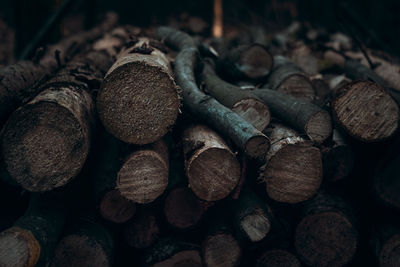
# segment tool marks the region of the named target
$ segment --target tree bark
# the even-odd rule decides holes
[[[269,109],[263,102],[253,95],[250,91],[241,89],[226,82],[219,78],[209,64],[205,64],[202,74],[202,80],[206,86],[205,91],[222,104],[231,109],[241,116],[244,119],[253,125],[257,129],[261,131],[266,128],[270,121],[271,115]]]
[[[198,61],[198,52],[195,44],[192,38],[184,33],[168,27],[160,27],[157,31],[157,38],[164,40],[168,44],[175,47],[180,51],[176,59],[175,66],[175,71],[178,85],[183,89],[183,101],[186,108],[223,134],[227,136],[243,151],[252,158],[257,158],[262,159],[269,147],[269,140],[259,131],[234,112],[223,106],[211,97],[204,94],[197,86],[195,79],[195,68]]]
[[[183,149],[185,161],[186,174],[188,178],[189,185],[193,192],[201,199],[208,201],[215,201],[220,200],[226,197],[233,191],[239,180],[240,176],[240,165],[235,156],[220,136],[209,128],[203,125],[198,125],[187,128],[184,132],[182,137],[183,143]]]
[[[125,50],[114,64],[108,71],[101,86],[97,99],[97,108],[100,119],[107,131],[124,142],[141,145],[152,143],[156,141],[166,134],[174,125],[178,115],[180,106],[180,99],[177,87],[173,78],[173,74],[168,61],[164,53],[151,46],[150,40],[144,39],[140,39],[137,44]]]
[[[273,124],[266,130],[269,132],[268,136],[270,137],[272,145],[266,157],[266,163],[261,169],[260,177],[266,184],[266,190],[269,197],[275,201],[287,203],[296,203],[304,201],[315,195],[320,186],[322,179],[322,160],[320,150],[301,137],[294,131],[280,124]]]
[[[379,85],[375,83],[367,81],[356,81],[342,87],[337,91],[332,103],[332,112],[335,120],[350,136],[364,142],[376,142],[385,140],[390,138],[397,132],[399,125],[399,107],[389,94]]]

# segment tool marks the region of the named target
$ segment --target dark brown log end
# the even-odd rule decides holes
[[[250,241],[255,242],[262,241],[260,240],[264,239],[269,232],[271,228],[271,223],[269,219],[263,210],[256,210],[251,213],[241,218],[240,225],[242,232],[246,233],[246,235]]]
[[[386,162],[383,166],[377,169],[375,174],[374,181],[374,188],[375,192],[379,199],[383,201],[387,204],[400,209],[400,194],[399,196],[400,181],[397,174],[400,162],[400,157],[396,157],[391,160]]]
[[[305,126],[305,131],[308,137],[312,140],[317,143],[321,143],[325,141],[332,133],[332,123],[331,118],[328,112],[324,110],[318,112],[311,116],[310,117]]]
[[[270,250],[266,252],[257,260],[256,267],[300,267],[301,265],[300,261],[298,260],[296,256],[289,252],[285,250],[277,249],[273,249],[275,250]]]
[[[174,125],[178,115],[180,106],[180,101],[176,85],[170,74],[161,68],[141,61],[133,61],[111,69],[102,84],[101,89],[97,98],[97,109],[101,120],[106,129],[116,137],[125,142],[129,143],[142,145],[154,142],[164,136],[168,131]]]
[[[227,266],[238,266],[241,256],[241,249],[237,241],[231,234],[227,233],[217,233],[206,238],[202,246],[203,261],[205,266],[219,266],[223,267]]]
[[[269,52],[268,52],[264,46],[257,44],[253,44],[243,51],[240,56],[239,61],[239,70],[248,78],[254,80],[259,80],[265,78],[270,72],[273,66],[273,58]]]
[[[289,76],[284,80],[279,85],[276,90],[296,97],[297,98],[310,101],[314,100],[316,94],[312,84],[308,78],[304,75],[298,74],[294,74]]]
[[[143,212],[137,216],[125,226],[123,234],[126,241],[131,247],[139,249],[146,248],[152,245],[158,239],[160,231],[155,215],[150,212]]]
[[[400,235],[395,235],[389,239],[383,246],[379,256],[379,266],[384,267],[393,267],[397,266],[400,262]]]
[[[246,146],[245,153],[254,159],[263,160],[270,147],[270,140],[264,135],[259,134],[261,135],[256,135],[251,138],[247,141]]]
[[[9,173],[21,186],[30,191],[47,191],[64,185],[77,175],[83,166],[89,149],[89,142],[77,118],[66,108],[59,104],[45,101],[41,101],[34,104],[27,105],[17,110],[10,118],[5,127],[2,142],[3,155]]]
[[[383,87],[375,83],[367,81],[356,81],[342,87],[338,90],[332,103],[332,110],[335,119],[348,134],[355,138],[365,142],[374,142],[387,139],[394,135],[398,128],[399,120],[399,108],[396,103]]]
[[[166,219],[170,225],[180,229],[186,229],[198,224],[202,217],[204,213],[204,209],[199,200],[188,187],[179,187],[171,190],[168,194],[165,200],[164,212]]]
[[[121,193],[121,195],[128,199],[141,204],[152,202],[163,193],[168,183],[168,162],[157,151],[149,150],[139,150],[130,155],[118,173],[117,184],[117,188]]]
[[[254,98],[242,99],[233,105],[232,110],[238,114],[257,129],[260,131],[264,130],[269,124],[271,118],[271,114],[268,107],[261,101]]]
[[[103,267],[112,266],[108,255],[104,249],[101,244],[96,241],[89,238],[85,235],[80,235],[73,234],[64,237],[58,244],[56,249],[54,258],[51,265],[53,267],[89,266],[93,267],[98,266],[105,266]]]
[[[119,190],[113,189],[115,190],[108,191],[102,198],[100,202],[100,208],[99,206],[100,213],[104,219],[108,220],[115,223],[123,223],[129,220],[135,214],[136,208],[135,203],[129,200],[122,196]]]
[[[280,202],[289,203],[296,203],[304,201],[312,197],[316,193],[320,186],[322,179],[322,162],[320,150],[307,144],[299,144],[287,145],[278,151],[267,163],[263,174],[266,184],[267,192],[270,198]]]
[[[345,145],[335,147],[331,148],[324,152],[323,158],[324,178],[332,182],[340,181],[347,177],[351,172],[353,168],[354,164],[354,155],[352,151],[349,146]]]
[[[316,266],[344,266],[354,257],[357,246],[357,235],[353,225],[348,218],[338,212],[321,212],[319,213],[311,214],[304,217],[296,228],[295,239],[295,246],[299,255],[307,265]]]
[[[40,256],[41,248],[39,243],[31,232],[27,230],[17,227],[13,227],[5,231],[0,234],[0,266],[30,267],[35,266]]]
[[[202,265],[201,259],[199,251],[195,250],[185,250],[178,252],[169,258],[165,260],[152,265],[150,266],[153,267],[201,267]]]

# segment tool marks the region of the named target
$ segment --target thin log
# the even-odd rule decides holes
[[[266,184],[266,190],[269,197],[275,201],[287,203],[296,203],[304,201],[315,195],[321,184],[323,171],[322,168],[322,158],[320,150],[301,137],[294,131],[280,124],[272,124],[267,130],[272,146],[266,157],[266,163],[261,169],[260,177]]]
[[[203,125],[197,125],[187,128],[184,132],[182,137],[183,143],[183,150],[185,158],[185,163],[186,173],[191,190],[200,198],[207,201],[214,201],[222,199],[228,196],[235,189],[240,177],[240,164],[233,153],[220,136],[209,128]]]
[[[373,82],[365,81],[356,81],[342,87],[337,91],[332,104],[332,112],[335,120],[350,136],[364,142],[376,142],[385,140],[391,137],[397,132],[399,125],[399,107],[392,97],[387,93],[383,87]]]
[[[251,157],[261,159],[265,154],[269,147],[269,140],[259,131],[243,119],[237,114],[224,106],[211,97],[206,95],[200,91],[196,83],[194,74],[196,66],[198,62],[198,52],[194,41],[189,35],[174,29],[166,27],[160,27],[157,31],[157,37],[163,40],[168,44],[175,47],[180,51],[176,59],[175,66],[175,71],[178,85],[183,89],[183,101],[186,108],[226,136],[227,136],[244,152]]]

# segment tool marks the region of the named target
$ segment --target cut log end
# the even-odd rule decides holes
[[[354,227],[347,217],[337,212],[320,212],[322,213],[310,214],[303,218],[297,227],[295,237],[295,246],[299,255],[307,265],[316,266],[344,266],[353,259],[357,246],[357,236]]]
[[[301,265],[300,261],[298,260],[296,256],[289,252],[285,250],[275,249],[276,250],[271,250],[266,252],[257,260],[256,267],[300,267]]]
[[[295,75],[291,75],[280,83],[276,90],[296,97],[297,98],[310,101],[314,100],[315,96],[315,91],[310,81],[306,76],[298,74],[293,74]]]
[[[259,136],[254,136],[247,141],[246,146],[246,151],[245,149],[246,154],[253,158],[261,160],[263,160],[270,147],[270,143],[269,138],[263,135],[257,135]]]
[[[144,62],[139,61],[125,64],[118,68],[114,69],[111,73],[107,75],[97,98],[97,107],[100,118],[106,130],[116,137],[124,142],[141,145],[154,142],[164,136],[168,131],[174,125],[178,115],[180,106],[180,101],[176,85],[168,72],[164,71],[158,67],[145,64]]]
[[[223,233],[219,233],[214,235],[210,236],[204,241],[203,248],[203,259],[205,266],[219,266],[223,267],[228,266],[237,266],[240,260],[241,254],[241,250],[239,245],[237,241],[231,234]]]
[[[319,111],[321,112],[318,112],[312,116],[310,118],[305,126],[305,131],[310,139],[316,142],[317,143],[321,143],[325,141],[332,133],[332,123],[331,118],[328,112],[324,111]]]
[[[101,200],[99,209],[102,216],[105,219],[115,223],[123,223],[129,220],[135,214],[136,208],[136,204],[122,196],[118,190],[111,190],[104,195]]]
[[[296,203],[304,201],[312,197],[316,193],[320,186],[322,179],[322,162],[320,150],[307,144],[294,144],[292,145],[288,145],[279,150],[266,165],[263,175],[266,182],[266,187],[269,197],[275,201],[287,203]]]
[[[86,235],[80,235],[72,234],[64,237],[58,244],[56,249],[54,258],[51,265],[52,267],[89,266],[105,266],[103,267],[112,266],[108,255],[104,249],[101,244],[94,240],[89,239]]]
[[[201,259],[199,251],[195,250],[184,250],[175,254],[169,258],[165,260],[152,265],[150,266],[153,267],[201,267],[202,265]]]
[[[334,182],[342,180],[347,177],[348,177],[352,170],[354,165],[354,156],[353,152],[350,147],[345,145],[335,147],[331,148],[324,154],[323,158],[324,178],[330,181],[330,182]]]
[[[134,248],[141,249],[146,248],[152,245],[159,237],[160,231],[155,215],[151,213],[146,212],[141,214],[132,221],[127,224],[124,230],[124,237],[126,241],[130,246]]]
[[[268,52],[264,46],[257,44],[255,44],[250,46],[242,52],[240,56],[239,63],[240,67],[239,68],[246,77],[253,80],[259,80],[265,78],[270,72],[273,66],[273,58],[269,52]]]
[[[399,193],[400,184],[400,180],[396,174],[398,167],[400,163],[400,157],[396,157],[388,162],[382,168],[378,168],[374,178],[374,188],[375,192],[379,199],[383,201],[387,204],[396,208],[400,208],[400,197]]]
[[[336,120],[347,133],[353,137],[365,142],[375,142],[385,140],[393,136],[399,127],[399,107],[389,94],[379,85],[375,83],[366,81],[358,81],[346,85],[338,89],[335,98],[332,103],[332,110]]]
[[[167,222],[171,225],[179,229],[186,229],[198,224],[204,213],[204,209],[200,202],[196,197],[191,190],[186,187],[179,187],[170,191],[167,196],[165,202],[164,211]]]
[[[8,172],[21,186],[30,191],[48,191],[64,185],[77,175],[83,166],[89,149],[89,144],[87,139],[84,135],[80,124],[76,117],[67,109],[56,103],[43,101],[27,105],[17,110],[12,116],[6,124],[2,141],[3,154]]]
[[[271,228],[271,223],[268,218],[263,211],[258,211],[260,212],[254,212],[242,218],[240,224],[242,232],[246,233],[247,238],[252,242],[256,242],[260,241],[266,237],[266,236],[269,232]]]
[[[143,204],[152,202],[163,193],[168,183],[168,164],[162,156],[155,151],[147,150],[139,150],[141,151],[134,152],[126,161],[118,173],[117,184],[117,188],[121,193],[122,196],[137,203]]]
[[[395,235],[391,238],[384,244],[379,256],[379,266],[386,267],[393,267],[398,266],[398,265],[400,261],[400,235]]]
[[[35,266],[40,256],[41,248],[39,243],[31,232],[27,230],[17,227],[13,227],[5,231],[0,234],[0,266],[32,267]]]
[[[257,129],[260,131],[264,130],[268,125],[271,119],[271,115],[269,109],[262,101],[252,98],[244,99],[234,104],[232,110],[238,114]]]

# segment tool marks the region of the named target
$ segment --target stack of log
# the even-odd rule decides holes
[[[194,38],[185,32],[169,27],[159,27],[155,31],[128,26],[117,26],[115,19],[111,18],[89,31],[71,36],[49,47],[30,61],[22,61],[0,69],[1,177],[0,266],[308,266],[398,266],[400,262],[400,224],[395,215],[400,207],[400,193],[398,140],[400,87],[400,67],[381,54],[361,53],[349,37],[342,34],[328,34],[298,23],[270,36],[254,36],[254,31],[239,32],[235,38]]]

